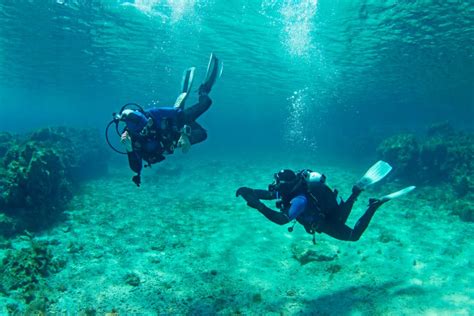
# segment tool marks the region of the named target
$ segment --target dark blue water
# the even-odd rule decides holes
[[[205,146],[225,149],[253,147],[267,148],[301,146],[310,149],[356,148],[367,141],[376,145],[382,136],[405,131],[423,131],[431,124],[447,120],[461,130],[472,126],[474,114],[474,70],[473,59],[474,25],[474,4],[470,1],[276,1],[272,0],[170,1],[7,1],[0,5],[0,130],[26,131],[47,125],[91,126],[102,129],[123,103],[138,102],[144,106],[172,104],[177,96],[182,72],[188,66],[197,66],[196,85],[203,78],[209,54],[214,51],[224,62],[224,74],[212,94],[214,105],[200,121],[208,129],[210,137]]]

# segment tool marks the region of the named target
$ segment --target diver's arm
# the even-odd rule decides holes
[[[257,199],[266,200],[272,200],[276,199],[276,197],[275,192],[270,191],[266,190],[255,189],[253,190],[254,194],[259,198]]]
[[[268,219],[276,224],[283,225],[291,221],[290,220],[287,215],[282,212],[275,211],[269,208],[260,201],[260,199],[268,199],[266,200],[275,199],[275,197],[271,192],[263,190],[255,190],[245,187],[240,187],[236,193],[236,197],[241,196],[247,201],[247,205],[258,210],[261,213]]]
[[[305,196],[301,195],[296,197],[292,199],[290,208],[288,211],[288,215],[283,212],[278,212],[271,209],[266,206],[260,201],[257,210],[261,213],[268,219],[277,224],[282,225],[286,224],[297,217],[302,213],[303,213],[305,209],[307,204],[307,200]]]
[[[276,199],[276,196],[274,192],[266,190],[257,189],[253,189],[246,187],[242,187],[237,190],[236,195],[237,197],[240,196],[244,197],[244,200],[246,196],[254,195],[257,198],[263,200],[272,200]]]
[[[262,204],[257,208],[256,208],[259,212],[263,214],[266,218],[275,223],[279,225],[283,225],[288,223],[291,221],[290,220],[286,214],[282,212],[275,211],[267,207],[267,206],[260,202]]]
[[[286,224],[300,215],[305,209],[307,202],[306,197],[302,196],[298,196],[292,200],[290,208],[288,211],[288,215],[283,212],[278,212],[271,209],[265,206],[262,202],[257,210],[261,213],[267,218],[273,222],[277,224],[282,225]]]

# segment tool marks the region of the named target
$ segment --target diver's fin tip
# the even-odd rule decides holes
[[[380,200],[385,202],[402,196],[407,194],[414,190],[417,187],[415,186],[409,186],[398,191],[391,193],[380,198]]]
[[[184,107],[184,103],[189,93],[183,92],[177,98],[174,105],[174,108],[182,108]]]
[[[214,84],[216,83],[217,79],[221,77],[223,69],[223,63],[219,60],[215,54],[216,53],[211,53],[210,56],[205,77],[205,78],[199,89],[200,93],[203,94],[208,94],[211,90]]]
[[[184,71],[181,86],[181,92],[184,93],[189,93],[191,89],[193,83],[195,70],[195,67],[191,67],[189,68],[188,68]]]
[[[192,87],[194,78],[195,67],[189,67],[184,71],[181,84],[181,92],[177,98],[174,105],[175,108],[183,108],[186,100]]]

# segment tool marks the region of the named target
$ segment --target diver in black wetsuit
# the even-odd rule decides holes
[[[270,185],[268,190],[261,190],[242,187],[237,190],[236,197],[241,196],[247,201],[247,205],[256,209],[275,224],[283,225],[295,220],[303,225],[306,231],[314,236],[315,233],[324,233],[339,240],[350,241],[357,241],[365,231],[377,209],[383,204],[394,198],[410,192],[414,187],[409,187],[377,199],[369,199],[369,206],[352,229],[345,224],[355,202],[362,191],[368,186],[382,179],[392,168],[386,163],[381,161],[376,164],[353,186],[351,196],[345,201],[337,198],[338,192],[329,188],[325,183],[326,177],[318,173],[307,170],[296,172],[286,169],[275,174],[275,182]],[[273,211],[259,200],[278,200],[276,204],[280,211]],[[294,230],[290,226],[289,231]]]
[[[205,80],[199,87],[199,103],[185,109],[184,104],[192,85],[194,74],[194,67],[187,69],[183,77],[182,90],[175,103],[174,107],[166,107],[152,108],[148,110],[123,108],[114,120],[125,122],[126,127],[121,134],[121,142],[125,147],[131,169],[137,173],[131,180],[139,187],[141,182],[141,173],[143,161],[147,162],[145,167],[165,160],[165,155],[172,154],[177,147],[181,148],[184,153],[188,152],[192,145],[204,141],[207,137],[207,131],[195,120],[201,115],[208,110],[212,103],[208,95],[222,70],[222,65],[214,54],[211,55]]]

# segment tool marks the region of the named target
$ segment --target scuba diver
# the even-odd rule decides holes
[[[131,103],[124,105],[118,114],[114,113],[114,119],[107,125],[106,134],[107,141],[113,150],[122,154],[127,154],[130,168],[137,174],[131,180],[139,187],[141,183],[141,173],[143,161],[147,162],[144,167],[149,167],[153,164],[163,161],[166,155],[172,154],[176,148],[181,148],[183,153],[187,153],[192,145],[204,141],[207,137],[207,131],[195,120],[201,115],[208,110],[212,103],[209,94],[215,82],[222,74],[223,65],[212,52],[209,62],[205,79],[198,89],[199,97],[198,103],[185,109],[185,102],[191,90],[194,77],[195,67],[188,68],[183,75],[181,91],[173,107],[155,107],[145,110],[137,104]],[[114,122],[121,142],[125,148],[126,152],[121,151],[112,146],[108,138],[108,129]],[[125,122],[125,128],[119,132],[119,122]],[[133,106],[135,109],[129,108]]]
[[[236,193],[237,197],[242,196],[249,206],[256,209],[268,219],[276,224],[283,225],[295,220],[294,225],[287,229],[290,233],[292,230],[297,221],[304,226],[306,232],[313,235],[313,243],[315,243],[315,233],[324,233],[334,238],[345,241],[357,241],[365,231],[376,211],[379,207],[390,200],[401,196],[413,190],[416,186],[411,186],[379,198],[371,198],[367,209],[352,229],[345,224],[355,202],[360,194],[369,186],[381,180],[391,171],[392,167],[384,161],[377,161],[353,187],[351,196],[345,201],[337,197],[339,191],[330,189],[326,184],[326,177],[319,173],[307,169],[297,172],[288,169],[282,170],[274,175],[275,181],[269,185],[268,190],[261,190],[244,187],[239,188]],[[281,211],[273,211],[259,200],[277,200],[276,207]]]

